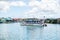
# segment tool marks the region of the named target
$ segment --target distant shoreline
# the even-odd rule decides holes
[[[14,18],[9,17],[7,18],[0,18],[0,24],[3,23],[12,23],[19,22],[25,19],[29,19],[28,18]],[[45,23],[54,24],[60,24],[60,18],[53,19],[51,18],[47,18],[46,20],[45,18]],[[32,18],[33,19],[38,19],[41,20],[39,18]],[[29,20],[30,19],[31,19],[30,17]]]

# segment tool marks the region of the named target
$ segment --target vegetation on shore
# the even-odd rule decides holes
[[[56,19],[46,19],[45,22],[46,23],[56,24],[60,24],[60,19],[58,18]]]
[[[16,18],[12,18],[10,17],[6,18],[2,17],[1,19],[0,17],[0,23],[10,23],[19,22],[20,19]]]

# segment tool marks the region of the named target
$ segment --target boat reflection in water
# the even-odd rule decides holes
[[[34,26],[35,27],[30,26],[28,27],[27,28],[27,34],[28,40],[44,40],[43,33],[44,27]]]

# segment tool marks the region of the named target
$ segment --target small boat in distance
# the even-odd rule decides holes
[[[27,19],[23,19],[21,22],[21,26],[48,26],[46,25],[48,24],[44,23],[44,19],[40,19],[34,18],[25,18]]]

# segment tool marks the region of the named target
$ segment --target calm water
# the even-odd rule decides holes
[[[20,23],[12,23],[8,24],[0,24],[0,40],[60,40],[60,25],[58,24],[46,24],[49,26],[45,27],[33,26],[34,27],[30,26],[20,26]]]

